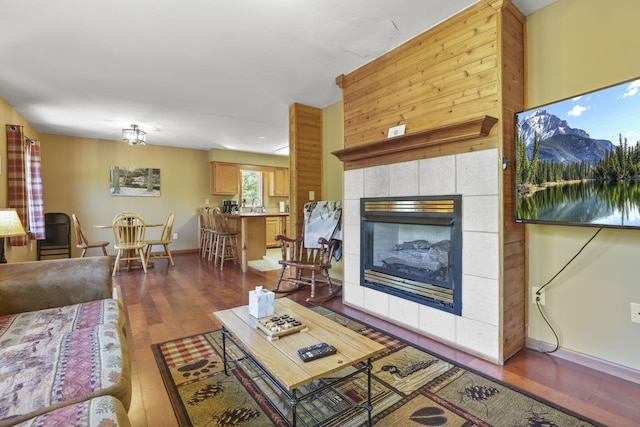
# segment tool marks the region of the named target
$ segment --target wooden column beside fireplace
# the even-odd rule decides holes
[[[525,346],[526,288],[525,235],[524,226],[514,222],[513,152],[514,113],[524,107],[525,18],[509,0],[486,0],[480,2],[362,67],[336,79],[343,92],[344,120],[344,136],[343,149],[333,152],[344,164],[345,171],[492,149],[497,150],[500,159],[505,158],[506,170],[497,161],[499,212],[499,275],[498,352],[487,359],[502,363]],[[387,139],[388,128],[406,124],[406,135]]]

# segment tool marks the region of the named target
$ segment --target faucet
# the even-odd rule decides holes
[[[256,208],[259,207],[260,207],[261,202],[259,196],[258,198],[257,196],[253,198],[251,204],[251,212],[254,213],[256,212]],[[264,213],[264,207],[262,207],[260,211]],[[256,200],[259,203],[257,204],[256,205]]]

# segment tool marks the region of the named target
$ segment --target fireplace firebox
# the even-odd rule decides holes
[[[361,222],[361,285],[369,288],[458,315],[461,314],[461,275],[462,246],[461,195],[441,196],[391,197],[383,198],[362,198],[360,202]]]

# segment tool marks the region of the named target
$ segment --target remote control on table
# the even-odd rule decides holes
[[[325,347],[329,346],[328,345],[327,343],[322,342],[320,343],[298,349],[297,352],[299,355],[318,349]]]
[[[336,348],[329,345],[327,345],[322,347],[311,350],[303,353],[298,353],[303,362],[307,362],[331,355],[336,353]]]

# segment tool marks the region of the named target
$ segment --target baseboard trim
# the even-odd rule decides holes
[[[589,368],[607,374],[629,381],[640,384],[640,371],[591,356],[560,348],[555,352],[548,355],[566,360]],[[531,338],[526,338],[525,347],[537,351],[552,351],[556,346],[551,344]]]

